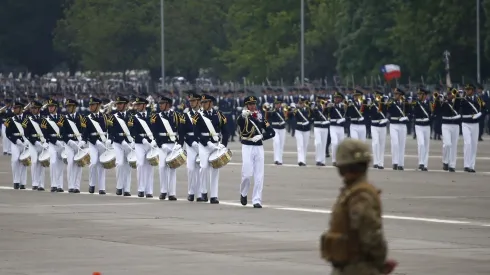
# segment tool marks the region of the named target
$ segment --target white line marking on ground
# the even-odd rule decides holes
[[[439,219],[434,218],[414,217],[408,216],[388,215],[384,215],[383,218],[389,220],[399,220],[414,221],[432,223],[452,224],[457,225],[479,226],[482,227],[490,227],[490,223],[488,223],[481,221],[463,221],[459,220]],[[271,205],[263,205],[264,208],[272,209],[276,210],[285,211],[302,212],[324,214],[331,214],[331,210],[316,208],[309,208],[291,207]],[[227,201],[220,201],[220,205],[223,205],[235,207],[240,207],[245,208],[239,203]],[[9,190],[18,192],[35,191],[30,189],[22,190],[13,190],[12,187],[0,186],[0,190]],[[121,198],[133,199],[150,200],[154,200],[159,201],[158,197],[154,197],[150,199],[144,198],[139,198],[136,196],[127,197],[117,196]],[[101,196],[96,194],[90,194],[87,192],[81,192],[80,194],[84,195]],[[116,195],[112,193],[108,193],[103,196],[115,197]],[[75,196],[78,194],[71,194],[66,192],[64,193],[56,193],[56,195],[61,194],[69,194]],[[175,201],[178,202],[184,203],[188,201],[186,199]],[[254,207],[250,204],[245,207],[249,208]],[[115,206],[120,205],[115,203],[114,203]],[[81,205],[86,206],[85,203]],[[147,203],[141,203],[144,204],[149,204]]]

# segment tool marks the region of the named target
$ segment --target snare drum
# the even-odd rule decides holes
[[[178,149],[180,150],[175,150],[173,151],[167,156],[166,161],[166,165],[172,169],[175,169],[186,163],[187,158],[187,154],[185,150],[182,148]]]
[[[106,151],[101,155],[100,154],[99,160],[102,165],[104,169],[111,169],[116,167],[116,155],[113,149],[110,149]]]
[[[29,149],[26,148],[22,153],[19,158],[19,160],[23,165],[27,167],[31,165],[31,158],[30,154]]]
[[[74,162],[76,163],[78,167],[84,167],[90,164],[91,159],[90,156],[89,151],[86,149],[80,149],[74,158]]]
[[[232,157],[232,152],[230,149],[226,148],[221,148],[223,149],[218,149],[211,153],[208,160],[212,167],[216,169],[222,168],[223,167],[231,161]]]
[[[45,149],[43,149],[43,150],[39,156],[38,158],[38,162],[40,163],[42,167],[49,167],[50,165],[50,157],[49,150]]]
[[[137,165],[136,154],[134,150],[132,151],[128,154],[127,159],[128,162],[130,167],[134,169],[138,168],[137,167]]]
[[[148,162],[149,162],[151,166],[158,166],[159,164],[159,154],[158,150],[154,149],[152,149],[146,154],[146,158]]]
[[[61,152],[61,156],[63,163],[68,164],[68,162],[67,158],[66,149]]]

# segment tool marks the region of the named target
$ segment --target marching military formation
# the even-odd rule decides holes
[[[229,118],[235,120],[235,114],[215,109],[214,104],[219,101],[210,94],[198,94],[191,91],[187,98],[187,108],[181,112],[173,106],[175,101],[164,93],[158,97],[158,109],[145,96],[134,96],[130,98],[119,96],[103,106],[103,100],[93,96],[88,99],[86,112],[81,111],[80,101],[70,97],[59,103],[53,96],[42,103],[34,99],[28,103],[17,101],[7,101],[3,131],[10,149],[14,189],[27,189],[26,170],[31,167],[32,190],[45,191],[45,168],[50,167],[50,192],[65,192],[64,176],[65,164],[69,193],[80,193],[82,168],[89,166],[88,192],[106,195],[106,170],[116,168],[116,195],[131,196],[131,168],[136,170],[138,197],[153,198],[154,167],[158,167],[160,188],[159,200],[176,201],[176,169],[186,163],[188,170],[188,201],[208,202],[219,205],[219,171],[231,160],[232,152],[227,147],[228,140],[236,130],[230,130]],[[242,111],[237,120],[239,138],[242,143],[242,178],[240,186],[240,202],[247,206],[247,197],[253,175],[255,181],[252,200],[254,208],[262,208],[262,192],[264,176],[264,156],[263,141],[274,137],[275,132],[256,107],[259,98],[250,95],[242,102]],[[232,106],[236,99],[230,98],[226,104]]]

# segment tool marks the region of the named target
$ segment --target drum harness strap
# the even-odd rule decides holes
[[[46,142],[46,141],[43,135],[38,123],[31,118],[33,117],[29,117],[29,119],[31,123],[32,124],[34,129],[35,129],[36,133],[40,139],[42,143]]]
[[[247,118],[248,120],[254,127],[257,132],[257,135],[261,135],[261,132],[257,125],[256,125],[252,119],[248,118]],[[251,138],[242,137],[241,139],[244,140],[250,141],[253,139]]]
[[[99,123],[96,121],[92,119],[91,115],[88,116],[88,117],[92,123],[96,131],[99,135],[100,137],[102,142],[106,142],[107,138],[102,129]]]
[[[168,120],[163,117],[161,113],[160,112],[159,117],[161,120],[169,137],[172,142],[175,142],[176,140],[175,133],[174,133],[170,124]]]
[[[81,137],[80,132],[79,132],[75,123],[67,118],[68,124],[69,122],[70,127],[72,130],[78,141],[81,141]]]
[[[60,130],[57,124],[48,117],[45,118],[46,120],[50,125],[55,132],[58,137],[60,136]]]
[[[16,126],[16,127],[18,130],[20,134],[23,138],[25,138],[24,133],[24,131],[22,125],[14,119],[12,119],[12,120]]]
[[[126,124],[123,119],[119,118],[118,115],[115,115],[115,116],[123,131],[129,142],[131,143],[135,142],[134,141]]]
[[[143,120],[138,117],[136,117],[140,123],[147,136],[153,141],[154,139],[154,137],[146,122],[146,121]]]
[[[219,141],[219,137],[215,130],[215,129],[210,119],[206,117],[205,117],[204,113],[201,112],[201,117],[202,117],[205,124],[209,131],[212,138],[215,142],[217,142]]]

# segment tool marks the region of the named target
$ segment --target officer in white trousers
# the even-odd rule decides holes
[[[190,108],[184,111],[183,119],[184,120],[181,126],[182,131],[186,149],[187,153],[187,159],[188,191],[187,201],[194,201],[196,194],[200,194],[200,166],[198,161],[199,151],[199,142],[198,138],[194,134],[194,119],[197,119],[197,114],[199,110],[200,106],[200,102],[201,96],[197,94],[191,93],[188,98]]]
[[[81,180],[82,174],[82,167],[80,167],[74,162],[75,157],[82,147],[86,145],[82,138],[82,134],[86,126],[86,119],[81,114],[77,112],[78,102],[73,99],[66,99],[65,104],[66,113],[62,128],[62,135],[65,146],[65,151],[67,159],[67,164],[66,168],[67,172],[68,192],[71,193],[80,193]]]
[[[380,170],[384,169],[384,161],[386,138],[387,130],[386,128],[388,120],[382,106],[386,104],[386,100],[383,95],[379,90],[374,90],[375,98],[373,103],[367,107],[367,111],[371,120],[372,149],[373,153],[373,167]]]
[[[327,108],[328,118],[330,121],[330,133],[332,149],[332,165],[336,167],[336,155],[337,147],[345,138],[345,115],[347,106],[343,102],[345,96],[341,93],[335,90],[333,97],[334,102],[327,104]]]
[[[19,160],[19,158],[22,153],[26,148],[25,147],[26,138],[24,136],[24,131],[22,123],[24,119],[22,111],[24,107],[24,104],[20,102],[14,102],[13,107],[13,116],[7,119],[4,125],[6,128],[6,135],[12,144],[11,149],[12,154],[11,157],[11,162],[13,181],[13,185],[14,189],[25,189],[27,177],[27,167],[22,164]]]
[[[406,101],[404,97],[405,93],[401,88],[395,88],[393,93],[394,95],[394,99],[390,99],[386,106],[388,115],[390,113],[390,126],[391,150],[392,158],[393,170],[404,170],[404,163],[405,151],[407,132],[407,124],[409,120],[408,116],[410,115],[411,109],[410,110],[411,105]]]
[[[151,150],[155,150],[157,148],[157,144],[154,138],[149,125],[151,114],[146,109],[148,102],[146,99],[140,97],[136,97],[133,103],[136,113],[129,119],[128,124],[131,134],[134,138],[137,167],[138,197],[154,198],[153,197],[154,169],[146,158],[147,153]]]
[[[200,188],[201,196],[195,200],[203,203],[208,201],[208,185],[209,183],[210,197],[209,202],[212,204],[219,204],[218,196],[219,170],[214,168],[210,165],[208,160],[210,155],[217,150],[223,150],[227,145],[229,135],[227,129],[227,121],[225,116],[219,111],[213,110],[213,104],[216,100],[213,96],[205,94],[201,96],[202,111],[198,113],[194,121],[195,126],[194,131],[195,136],[199,138],[199,152],[201,172],[201,186]]]
[[[276,98],[274,102],[274,109],[270,110],[265,113],[265,118],[271,125],[274,130],[275,134],[273,138],[274,162],[275,165],[283,165],[283,157],[285,141],[286,133],[286,126],[288,118],[288,111],[285,106],[283,107],[281,98]]]
[[[181,149],[183,144],[183,138],[181,138],[181,117],[171,109],[172,105],[172,99],[165,96],[160,96],[159,103],[160,112],[152,115],[150,121],[150,127],[158,147],[159,153],[159,168],[160,190],[159,200],[164,200],[168,197],[168,201],[176,201],[176,168],[170,168],[166,163],[167,157]]]
[[[317,166],[325,166],[325,153],[327,144],[327,140],[329,132],[330,121],[328,120],[327,103],[327,98],[321,96],[317,96],[316,100],[316,104],[313,110],[314,139],[315,141],[315,158]]]
[[[475,89],[475,85],[471,84],[465,85],[465,95],[460,105],[462,120],[462,129],[464,144],[464,171],[467,172],[472,173],[476,172],[475,167],[476,158],[479,133],[479,121],[482,116],[482,111],[484,104],[479,96],[474,94]]]
[[[358,139],[364,141],[366,140],[366,126],[363,114],[366,103],[362,100],[363,92],[358,89],[354,89],[353,94],[353,100],[348,102],[348,104],[345,117],[350,121],[349,132],[350,130],[350,137],[354,139]]]
[[[91,194],[95,193],[95,186],[98,185],[99,195],[106,195],[106,172],[101,163],[100,162],[100,157],[109,147],[112,142],[109,137],[108,130],[112,123],[111,119],[107,115],[100,112],[101,100],[92,96],[89,100],[89,109],[90,113],[86,118],[86,126],[82,136],[84,141],[89,144],[90,161],[89,170],[89,193]]]
[[[442,140],[443,144],[442,153],[443,171],[455,172],[457,157],[457,147],[459,138],[461,117],[459,113],[459,107],[461,103],[461,98],[457,89],[453,88],[448,94],[446,99],[440,98],[438,94],[434,94],[434,115],[442,117]]]
[[[132,151],[132,146],[134,146],[134,140],[130,133],[129,129],[127,125],[130,115],[127,110],[127,106],[130,101],[126,98],[121,96],[117,96],[114,103],[116,104],[116,109],[113,115],[113,121],[112,119],[113,126],[109,128],[111,138],[116,157],[116,195],[131,196],[131,168],[129,165],[127,158],[128,154]]]
[[[414,117],[415,123],[415,130],[417,139],[418,151],[418,164],[419,162],[418,170],[423,171],[428,171],[429,150],[430,146],[430,126],[431,122],[432,112],[431,104],[428,102],[427,97],[429,91],[424,88],[419,88],[417,94],[418,98],[412,102],[412,112]]]
[[[13,114],[11,109],[12,107],[12,100],[10,99],[5,99],[5,104],[4,108],[3,113],[0,113],[1,117],[2,124],[1,128],[3,151],[3,155],[7,155],[11,154],[11,148],[12,144],[10,140],[8,138],[6,134],[6,128],[5,123]]]
[[[25,128],[24,133],[27,140],[27,146],[28,146],[31,158],[31,170],[32,190],[44,191],[45,175],[45,170],[39,162],[38,159],[39,155],[44,147],[49,146],[46,142],[46,139],[45,139],[41,129],[42,118],[40,115],[40,109],[43,105],[37,101],[32,101],[30,107],[31,115],[24,118],[24,122]]]
[[[64,170],[64,164],[61,158],[61,153],[65,146],[61,134],[61,128],[64,122],[64,117],[58,114],[58,109],[59,103],[53,99],[48,99],[47,104],[49,114],[42,119],[41,127],[44,137],[49,145],[50,164],[49,168],[50,170],[51,192],[64,192],[63,188],[64,184],[63,176]]]
[[[250,96],[245,98],[245,102],[244,102],[246,109],[242,110],[242,115],[238,117],[237,122],[240,135],[240,140],[242,144],[242,171],[240,189],[240,203],[245,206],[248,202],[247,198],[251,183],[252,175],[254,179],[253,195],[252,202],[254,208],[262,208],[262,196],[264,177],[264,156],[263,141],[267,140],[274,137],[275,133],[274,129],[270,125],[268,121],[264,120],[263,121],[257,116],[252,115],[258,112],[256,107],[257,99],[255,96]]]
[[[310,135],[311,125],[311,109],[305,105],[306,99],[301,95],[298,102],[297,107],[293,112],[296,120],[295,135],[297,148],[297,152],[298,156],[297,158],[299,166],[306,166],[306,154],[307,154]]]

